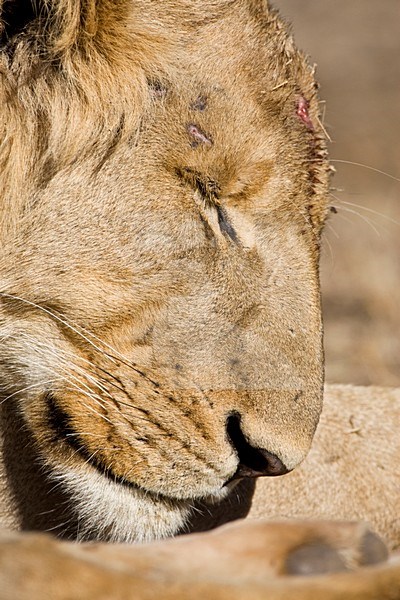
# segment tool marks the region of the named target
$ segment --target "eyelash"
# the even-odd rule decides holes
[[[216,205],[216,209],[218,218],[218,222],[221,232],[229,236],[233,242],[238,242],[238,238],[234,229],[230,223],[227,217],[226,212],[220,205]]]

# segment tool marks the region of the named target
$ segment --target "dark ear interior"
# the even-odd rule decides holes
[[[38,16],[40,8],[40,2],[33,0],[4,0],[1,4],[1,14],[0,18],[1,22],[0,39],[0,43],[2,46],[14,38],[19,34]]]

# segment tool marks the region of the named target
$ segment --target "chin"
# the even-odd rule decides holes
[[[61,471],[53,471],[52,479],[66,489],[71,499],[76,520],[78,524],[76,537],[78,541],[102,541],[128,543],[143,543],[170,537],[184,530],[191,514],[194,502],[186,500],[179,500],[151,493],[132,484],[126,485],[116,482],[93,470],[88,471],[83,474],[65,468]]]

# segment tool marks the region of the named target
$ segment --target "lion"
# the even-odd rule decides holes
[[[376,505],[354,497],[349,505],[347,488],[331,511],[321,479],[336,455],[329,442],[337,418],[347,414],[352,391],[333,390],[333,414],[319,431],[323,440],[308,468],[291,473],[307,456],[321,415],[324,375],[319,277],[320,235],[329,211],[327,196],[331,171],[320,117],[315,74],[275,10],[264,0],[167,0],[83,0],[1,1],[1,240],[0,263],[1,508],[3,528],[16,531],[51,532],[60,538],[100,544],[80,547],[105,565],[116,548],[103,542],[147,543],[156,565],[158,556],[187,547],[157,540],[189,532],[188,544],[220,544],[214,533],[195,533],[244,515],[368,519],[393,546],[400,530],[389,506],[373,517]],[[317,523],[267,524],[262,533],[287,561],[295,550],[314,543],[328,549],[325,572],[380,562],[386,558],[383,541],[355,524],[332,525]],[[38,548],[43,559],[71,547],[37,534],[6,533],[1,539],[7,556],[29,561],[23,548]],[[347,464],[373,446],[366,441],[346,450]],[[16,580],[5,565],[2,576],[15,595]],[[129,550],[131,563],[140,570],[142,551]],[[320,514],[307,503],[310,496],[323,507]],[[336,486],[342,491],[343,471],[336,469]],[[350,422],[349,439],[355,440],[357,426]],[[371,477],[382,481],[384,474],[373,472]]]

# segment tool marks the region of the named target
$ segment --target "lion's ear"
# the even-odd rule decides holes
[[[85,39],[92,39],[101,32],[101,25],[118,22],[122,27],[129,9],[130,0],[0,0],[0,42],[2,46],[13,42],[22,35],[35,37],[37,41],[44,36],[47,49],[50,42],[55,50],[61,51],[70,48]]]

